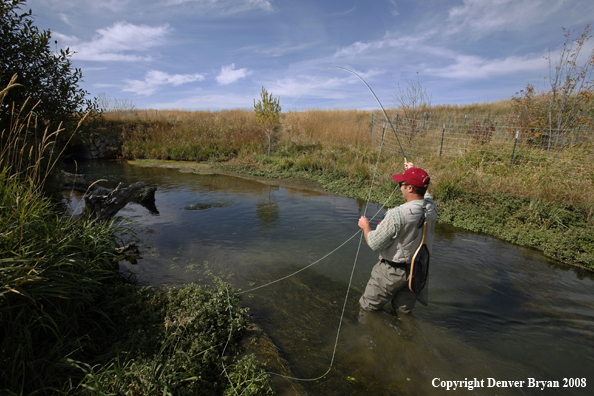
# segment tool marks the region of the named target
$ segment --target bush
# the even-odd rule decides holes
[[[76,125],[85,113],[95,107],[93,102],[85,99],[87,92],[77,86],[82,77],[82,70],[73,68],[70,60],[72,53],[67,49],[55,54],[51,49],[49,44],[51,37],[50,31],[40,31],[33,23],[31,10],[22,13],[21,8],[25,5],[25,0],[11,0],[0,3],[1,22],[0,37],[0,87],[7,86],[12,77],[16,75],[19,88],[10,90],[4,103],[0,105],[0,130],[7,130],[11,127],[9,123],[13,109],[13,105],[24,110],[21,114],[27,114],[34,108],[42,124],[52,130],[58,129],[60,125],[69,132],[58,136],[66,141],[70,138]]]
[[[245,394],[258,395],[274,394],[269,379],[253,356],[244,357],[233,364],[228,364],[229,353],[235,351],[246,325],[247,309],[239,308],[239,299],[230,286],[219,281],[214,287],[206,288],[193,284],[165,291],[127,286],[120,289],[119,293],[113,293],[108,310],[126,337],[112,346],[111,353],[116,356],[106,364],[94,366],[79,362],[72,363],[86,374],[78,388],[83,394],[87,394],[178,395],[200,395],[233,394],[231,387],[240,392],[246,390]]]

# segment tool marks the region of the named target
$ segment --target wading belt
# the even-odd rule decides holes
[[[402,268],[406,269],[408,265],[406,262],[395,262],[382,258],[381,261],[382,263],[386,263],[386,264],[395,268]]]

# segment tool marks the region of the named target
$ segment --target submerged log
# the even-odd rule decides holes
[[[84,197],[85,207],[82,212],[92,215],[100,222],[106,222],[114,216],[124,207],[130,202],[139,204],[146,208],[151,214],[160,214],[156,208],[155,197],[156,187],[147,187],[145,183],[141,182],[136,182],[125,188],[119,183],[117,187],[113,190],[99,186],[96,182],[89,184],[83,175],[76,175],[65,172],[62,172],[64,188],[72,189],[78,191],[84,192]]]

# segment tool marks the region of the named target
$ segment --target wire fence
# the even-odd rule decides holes
[[[544,164],[561,161],[564,166],[581,169],[594,167],[594,132],[590,126],[579,126],[570,130],[539,129],[522,127],[516,117],[497,115],[433,115],[428,112],[407,118],[397,113],[389,114],[389,121],[381,111],[374,111],[372,115],[371,128],[371,138],[373,143],[379,146],[385,133],[383,150],[400,153],[402,152],[411,159],[435,156],[450,158],[461,157],[473,152],[479,153],[488,160],[506,162],[512,165],[520,165],[528,163]]]

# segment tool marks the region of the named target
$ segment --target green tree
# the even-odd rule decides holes
[[[75,126],[83,114],[94,107],[93,102],[84,98],[89,94],[78,86],[82,76],[81,69],[73,68],[71,61],[72,52],[68,49],[53,53],[50,47],[51,34],[49,30],[43,32],[33,24],[32,11],[21,11],[26,0],[3,0],[0,4],[1,21],[0,34],[0,87],[7,87],[13,75],[17,75],[17,83],[21,86],[8,92],[0,109],[0,130],[8,130],[16,114],[28,114],[34,107],[34,114],[44,127],[54,130],[61,124],[66,133],[58,134],[63,139],[68,139]]]
[[[271,92],[270,95],[263,86],[260,97],[262,98],[257,103],[254,98],[254,109],[259,123],[263,128],[268,139],[268,155],[271,155],[271,148],[274,135],[280,126],[280,115],[281,109],[280,102],[280,98],[274,98]]]

